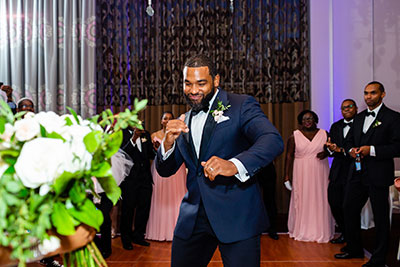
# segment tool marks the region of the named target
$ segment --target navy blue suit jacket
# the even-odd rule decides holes
[[[211,110],[216,108],[218,100],[222,101],[224,106],[231,105],[223,114],[230,119],[217,124],[210,113],[204,127],[199,159],[198,160],[190,141],[190,132],[181,134],[176,141],[175,148],[172,154],[164,161],[159,148],[156,160],[157,171],[161,176],[168,177],[175,173],[184,161],[188,169],[187,182],[188,191],[181,204],[179,216],[175,230],[175,235],[187,240],[193,232],[200,202],[202,201],[209,221],[219,241],[227,243],[248,239],[259,234],[268,227],[268,221],[256,179],[252,178],[242,184],[235,176],[230,177],[218,176],[212,181],[205,177],[200,161],[206,161],[214,155],[226,160],[236,158],[242,162],[251,177],[264,166],[268,165],[271,161],[283,151],[283,141],[277,130],[269,121],[260,108],[259,104],[253,97],[228,93],[226,91],[220,90]],[[186,115],[186,124],[188,124],[191,110]]]

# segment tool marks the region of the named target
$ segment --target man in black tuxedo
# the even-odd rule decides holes
[[[385,106],[382,101],[385,96],[385,91],[384,87],[381,83],[374,81],[368,84],[364,90],[364,98],[368,108],[354,117],[354,124],[345,143],[345,149],[354,160],[350,170],[348,184],[347,182],[344,204],[345,231],[347,244],[346,252],[334,255],[338,259],[361,258],[364,256],[361,238],[360,215],[362,208],[369,197],[371,201],[376,228],[376,247],[372,254],[371,258],[364,266],[385,266],[385,260],[388,248],[388,244],[390,228],[389,213],[389,186],[393,184],[394,178],[394,162],[393,158],[400,156],[400,113],[392,110]],[[361,158],[360,164],[357,163],[357,157]]]
[[[144,240],[144,237],[150,209],[153,182],[150,167],[150,161],[154,158],[155,154],[149,132],[135,128],[123,130],[123,141],[121,147],[132,159],[134,163],[129,174],[121,184],[122,196],[121,219],[121,223],[120,227],[122,244],[124,249],[129,250],[133,250],[132,242],[144,246],[149,246],[150,244]],[[134,227],[134,231],[132,232],[133,217],[135,208],[136,208]]]
[[[345,242],[344,235],[345,231],[344,220],[343,201],[344,203],[345,187],[349,171],[352,161],[348,154],[344,153],[343,145],[353,124],[353,120],[357,112],[357,106],[354,100],[350,99],[345,99],[341,105],[341,111],[344,118],[332,124],[329,133],[329,139],[327,143],[328,150],[333,159],[329,175],[328,199],[331,210],[341,235],[335,239],[331,240],[331,243],[336,244],[340,244]]]

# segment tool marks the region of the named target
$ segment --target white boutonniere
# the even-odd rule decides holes
[[[227,110],[232,106],[230,105],[224,106],[222,102],[223,101],[218,100],[217,104],[217,108],[214,110],[209,111],[211,112],[214,118],[215,122],[219,123],[224,121],[229,120],[229,117],[223,115],[225,110]]]
[[[142,139],[141,137],[141,141],[142,143],[147,142],[147,140],[144,136]]]
[[[373,125],[373,129],[374,128],[379,126],[383,123],[377,120],[376,119]]]

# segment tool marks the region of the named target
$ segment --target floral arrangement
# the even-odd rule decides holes
[[[102,214],[87,196],[88,191],[98,198],[95,192],[92,177],[96,177],[107,196],[114,204],[118,201],[121,191],[112,177],[110,159],[118,150],[122,141],[122,129],[130,126],[142,128],[137,113],[146,107],[147,100],[139,101],[136,98],[133,111],[126,110],[115,115],[109,109],[88,120],[83,119],[70,109],[70,114],[59,116],[53,112],[27,113],[19,113],[14,116],[6,103],[0,100],[0,246],[11,248],[11,259],[19,259],[19,266],[25,266],[26,261],[40,255],[44,255],[60,247],[60,239],[53,234],[68,236],[74,235],[78,225],[85,224],[98,231],[103,221]],[[64,265],[85,266],[106,265],[93,241],[82,250],[73,252],[64,258]]]

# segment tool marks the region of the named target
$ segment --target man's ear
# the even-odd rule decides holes
[[[220,77],[218,73],[214,78],[214,86],[215,88],[219,87],[220,81]]]

